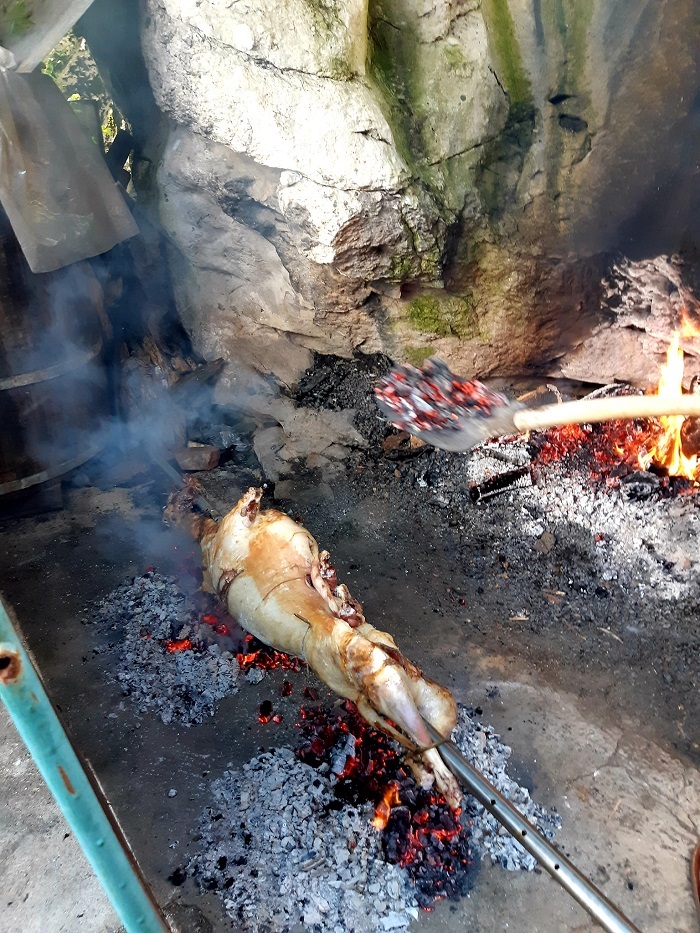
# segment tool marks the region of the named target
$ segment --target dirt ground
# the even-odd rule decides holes
[[[368,422],[369,412],[343,396],[342,380],[335,378],[333,402],[323,396],[323,379],[305,397],[307,403],[359,408],[358,426],[370,440],[367,451],[355,451],[335,474],[304,473],[267,490],[267,502],[290,511],[330,550],[339,573],[374,625],[392,632],[406,654],[461,701],[476,708],[513,749],[513,775],[529,787],[536,801],[559,808],[564,822],[556,843],[641,929],[663,933],[688,933],[698,927],[689,880],[689,857],[700,836],[700,717],[698,713],[698,601],[697,550],[678,568],[660,555],[657,572],[668,571],[672,596],[643,584],[644,564],[604,579],[594,539],[573,524],[549,529],[541,502],[530,518],[541,526],[534,535],[522,515],[524,492],[516,490],[478,505],[469,502],[461,471],[436,452],[400,462],[388,459],[380,446],[387,429]],[[168,880],[196,845],[196,822],[207,802],[209,782],[226,768],[293,737],[292,716],[262,727],[254,714],[262,699],[279,691],[277,672],[221,701],[214,718],[191,730],[137,715],[121,692],[96,628],[87,624],[91,605],[124,580],[154,565],[163,573],[183,574],[183,559],[194,547],[162,524],[161,511],[170,487],[156,469],[122,487],[104,482],[70,490],[63,511],[0,525],[0,590],[16,612],[41,671],[77,742],[99,775],[159,901],[190,911],[182,929],[234,930],[217,897]],[[415,922],[415,930],[523,931],[584,931],[595,928],[587,916],[545,873],[510,873],[482,864],[470,897],[455,903],[442,902]],[[261,482],[254,463],[233,461],[201,478],[211,503],[225,512],[251,482]],[[22,904],[0,905],[1,927],[11,932],[32,928]],[[698,520],[700,496],[684,501],[681,521]],[[26,856],[41,866],[41,845]],[[376,376],[368,365],[367,384]]]

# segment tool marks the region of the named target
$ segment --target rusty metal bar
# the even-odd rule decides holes
[[[170,929],[149,889],[123,834],[94,777],[94,786],[74,750],[4,603],[0,597],[0,696],[20,734],[128,933],[167,933]]]

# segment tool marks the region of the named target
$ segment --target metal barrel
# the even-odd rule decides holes
[[[0,213],[0,496],[15,494],[63,476],[100,452],[100,428],[108,413],[107,382],[102,356],[102,291],[89,263],[81,262],[53,272],[33,275],[5,218]]]
[[[515,808],[483,775],[468,762],[451,741],[447,741],[426,721],[426,726],[433,740],[439,743],[439,751],[444,760],[470,794],[476,798],[571,896],[609,933],[640,933],[639,928],[623,915],[619,909],[530,823]]]

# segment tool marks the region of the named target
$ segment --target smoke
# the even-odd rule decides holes
[[[0,379],[12,379],[0,393],[0,420],[3,430],[0,445],[0,492],[15,492],[35,480],[62,476],[99,454],[106,466],[121,460],[169,460],[177,448],[184,447],[196,426],[213,425],[210,432],[221,447],[238,442],[237,434],[226,425],[215,410],[210,383],[218,369],[195,355],[177,319],[165,279],[158,295],[152,287],[144,288],[130,259],[132,250],[145,250],[149,245],[143,241],[121,247],[96,262],[81,262],[41,276],[33,276],[10,236],[10,254],[2,272],[7,293],[0,337]],[[108,300],[118,283],[118,299]],[[104,295],[110,304],[108,315],[104,309]]]

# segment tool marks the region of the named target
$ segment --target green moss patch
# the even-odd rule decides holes
[[[422,365],[425,361],[435,353],[434,349],[429,347],[413,346],[406,346],[402,352],[406,362],[418,367]]]
[[[420,122],[415,113],[420,109],[418,83],[417,38],[408,23],[398,31],[384,21],[378,3],[374,0],[369,5],[368,34],[368,74],[377,92],[377,99],[384,115],[391,127],[398,152],[415,177],[421,177],[425,159]]]
[[[492,49],[503,84],[512,104],[532,104],[532,87],[524,67],[520,50],[515,33],[514,25],[507,0],[483,0],[482,9]]]
[[[465,339],[479,335],[478,319],[471,298],[450,295],[442,297],[423,295],[410,301],[407,308],[407,317],[410,324],[415,330],[443,337],[453,336]]]

